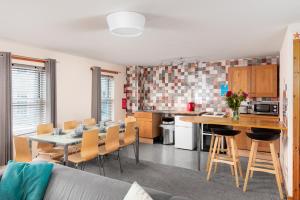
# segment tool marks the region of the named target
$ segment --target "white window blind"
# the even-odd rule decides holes
[[[36,132],[35,131],[38,124],[46,122],[46,78],[45,69],[41,67],[28,66],[28,65],[13,64],[12,71],[12,103],[13,125],[13,130],[14,134],[24,134]]]
[[[114,85],[114,81],[113,77],[105,75],[101,75],[101,121],[105,121],[112,120],[113,106]]]

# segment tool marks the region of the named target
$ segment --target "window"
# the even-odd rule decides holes
[[[16,134],[24,134],[36,132],[35,131],[38,124],[46,122],[46,76],[45,69],[42,67],[29,66],[27,65],[13,64],[12,71],[12,104],[13,126],[13,132]]]
[[[114,85],[114,81],[113,77],[105,75],[101,75],[101,121],[105,121],[112,120],[113,106]]]

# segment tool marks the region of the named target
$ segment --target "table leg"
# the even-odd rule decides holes
[[[140,128],[136,127],[136,139],[135,144],[136,152],[135,150],[136,164],[140,163],[139,162],[139,129]]]
[[[68,166],[68,145],[64,145],[64,165]]]
[[[200,171],[201,163],[201,147],[202,137],[203,133],[202,124],[199,124],[199,129],[201,130],[196,129],[197,133],[197,165],[198,171]]]

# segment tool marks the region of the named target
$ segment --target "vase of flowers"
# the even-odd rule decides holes
[[[235,93],[231,91],[228,91],[226,94],[226,100],[227,104],[232,111],[232,119],[236,121],[239,120],[240,115],[239,111],[239,107],[240,107],[242,101],[246,100],[248,96],[248,94],[240,90],[239,92]]]

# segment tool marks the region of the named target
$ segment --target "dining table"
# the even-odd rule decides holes
[[[80,144],[82,141],[82,137],[74,137],[75,133],[75,130],[66,130],[62,132],[64,134],[54,134],[54,131],[48,134],[35,134],[31,135],[28,137],[31,143],[33,141],[46,143],[53,144],[56,146],[62,146],[64,150],[63,161],[64,165],[68,165],[69,146],[71,145]],[[134,147],[135,149],[135,156],[136,164],[140,163],[139,162],[139,128],[137,127],[135,128],[136,138]],[[95,126],[91,126],[86,129],[86,130],[97,129],[99,130],[99,138],[103,140],[106,136],[106,132],[100,131],[99,127]],[[125,129],[120,128],[120,135],[125,133]]]
[[[234,120],[230,117],[224,116],[226,117],[196,116],[187,116],[185,117],[181,117],[180,120],[193,123],[195,125],[199,125],[199,127],[200,131],[197,131],[197,168],[199,172],[200,170],[201,158],[201,141],[203,133],[203,124],[224,125],[232,126],[233,128],[235,127],[250,128],[256,128],[273,129],[280,130],[282,131],[287,129],[284,123],[279,121],[269,121],[262,119],[257,119],[253,120],[240,118],[239,120]]]

